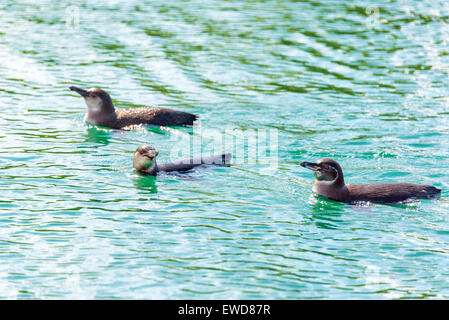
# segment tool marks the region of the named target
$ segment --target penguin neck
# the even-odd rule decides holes
[[[145,174],[156,176],[158,172],[158,169],[156,159],[153,159],[153,161],[151,165],[148,169],[146,169],[143,171],[141,172],[147,173]]]
[[[331,199],[339,201],[345,201],[348,196],[348,190],[344,182],[343,175],[339,173],[338,177],[332,181],[325,181],[315,180],[313,187],[313,191],[320,195],[324,196]]]
[[[101,108],[88,108],[85,117],[85,121],[99,125],[109,126],[117,120],[117,114],[116,116],[114,105],[111,102],[103,104]]]
[[[114,113],[115,115],[115,108],[113,104],[111,99],[110,98],[105,101],[106,100],[103,100],[103,104],[101,110],[106,113]]]

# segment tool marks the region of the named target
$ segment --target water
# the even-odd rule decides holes
[[[284,1],[105,1],[83,0],[74,7],[72,1],[3,0],[0,5],[0,268],[0,298],[25,299],[95,299],[118,298],[143,299],[275,299],[332,298],[340,299],[449,298],[449,229],[448,200],[449,144],[448,33],[449,7],[445,1],[323,1],[304,2]],[[206,138],[231,127],[237,130],[278,130],[278,170],[264,171],[266,164],[244,164],[228,168],[201,168],[185,175],[144,177],[132,170],[132,152],[142,143],[152,143],[160,152],[160,161],[170,159],[173,146],[197,133],[191,128],[149,128],[126,132],[112,131],[83,124],[84,102],[67,88],[72,85],[107,89],[117,106],[159,105],[199,114]],[[441,200],[427,200],[398,205],[349,206],[315,196],[312,191],[312,173],[298,166],[299,161],[310,161],[330,156],[342,164],[347,182],[402,181],[431,184],[443,189]]]

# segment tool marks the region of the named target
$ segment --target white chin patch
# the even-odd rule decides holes
[[[85,99],[86,104],[88,108],[88,109],[97,111],[101,109],[101,101],[93,101],[90,99]]]
[[[151,168],[153,164],[153,160],[149,159],[145,157],[141,157],[139,160],[140,167],[141,166],[145,168]]]
[[[320,179],[322,177],[322,173],[319,171],[315,171],[314,174],[317,179]]]
[[[134,157],[134,163],[133,161],[134,166],[136,169],[149,171],[153,170],[156,165],[156,163],[155,159],[150,159],[146,157],[141,156],[138,156]]]

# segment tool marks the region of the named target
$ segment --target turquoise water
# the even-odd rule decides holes
[[[79,2],[41,0],[1,1],[0,10],[0,299],[97,299],[118,298],[141,299],[330,299],[449,298],[449,217],[448,213],[449,131],[449,26],[449,5],[444,1],[375,1],[335,1],[113,1],[84,0]],[[158,147],[160,161],[173,159],[172,148],[197,135],[196,128],[143,128],[122,133],[82,123],[86,108],[82,99],[67,89],[71,84],[87,88],[96,86],[108,90],[117,106],[158,105],[195,113],[200,115],[204,149],[214,148],[214,139],[227,127],[245,132],[257,129],[277,132],[277,169],[266,171],[267,163],[242,163],[230,168],[201,168],[184,175],[141,176],[132,170],[132,153],[142,142]],[[413,201],[407,204],[351,206],[330,201],[312,194],[313,175],[297,163],[323,157],[332,157],[342,164],[347,182],[402,181],[431,184],[443,189],[441,200]]]

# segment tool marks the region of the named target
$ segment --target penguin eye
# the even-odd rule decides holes
[[[327,171],[337,174],[337,169],[330,165],[328,165],[326,169]]]

